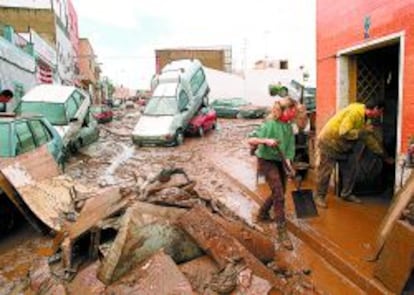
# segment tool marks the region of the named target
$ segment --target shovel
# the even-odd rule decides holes
[[[314,202],[313,195],[313,191],[310,189],[301,189],[301,185],[303,180],[302,176],[298,175],[294,178],[296,190],[292,191],[292,196],[296,213],[296,217],[301,219],[303,218],[307,218],[311,217],[318,216],[317,208]],[[291,169],[287,162],[286,158],[278,146],[276,146],[277,151],[282,161],[285,170],[290,178],[295,174]]]

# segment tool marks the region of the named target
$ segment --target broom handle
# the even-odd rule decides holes
[[[283,153],[277,144],[275,147],[282,161],[283,167],[284,165],[285,170],[288,174],[288,177],[293,177],[294,174],[295,176],[295,170],[294,172],[289,164],[288,166],[287,160]]]

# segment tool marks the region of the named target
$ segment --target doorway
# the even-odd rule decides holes
[[[343,107],[354,101],[365,103],[371,101],[376,101],[382,103],[384,107],[384,113],[381,119],[371,122],[375,127],[375,135],[371,139],[383,145],[387,155],[395,159],[398,148],[399,127],[398,114],[401,94],[400,88],[401,78],[400,59],[401,49],[400,38],[394,36],[387,40],[382,40],[361,47],[353,48],[339,55],[339,72],[338,107]],[[397,168],[395,164],[388,164],[369,150],[364,144],[359,144],[354,148],[355,159],[360,164],[361,168],[357,176],[357,180],[354,187],[353,194],[361,196],[368,195],[382,197],[389,202],[394,194],[394,190],[396,183],[396,172]],[[344,167],[339,168],[339,190],[341,186],[341,171],[345,171]]]

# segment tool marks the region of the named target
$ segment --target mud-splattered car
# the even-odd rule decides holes
[[[21,114],[41,114],[47,118],[63,139],[64,146],[73,151],[91,142],[87,139],[83,138],[81,130],[86,127],[89,129],[96,129],[97,125],[94,119],[90,115],[90,110],[91,100],[88,94],[82,90],[72,86],[52,85],[38,85],[24,95],[16,111]],[[97,129],[93,132],[97,134]],[[91,132],[85,132],[88,134]]]
[[[264,116],[267,111],[267,107],[256,106],[252,104],[248,101],[240,97],[230,98],[216,99],[211,103],[211,107],[215,109],[218,117],[225,118],[260,118]]]
[[[93,116],[98,123],[106,123],[112,121],[113,117],[113,113],[111,109],[106,105],[103,105],[99,106],[92,106],[91,108],[91,112]]]
[[[217,124],[217,115],[215,110],[211,108],[203,107],[197,114],[197,115],[192,118],[187,128],[186,132],[193,135],[197,133],[200,137],[204,136],[205,132],[212,129],[215,129]]]

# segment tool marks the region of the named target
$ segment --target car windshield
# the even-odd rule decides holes
[[[147,105],[144,111],[144,115],[173,115],[177,113],[178,108],[178,104],[176,96],[177,90],[177,83],[163,83],[158,85],[154,91],[153,95],[147,103]]]
[[[64,104],[59,103],[37,102],[21,102],[18,109],[18,112],[24,114],[24,113],[41,114],[47,118],[52,125],[67,125],[68,123],[65,110]]]
[[[10,124],[6,123],[0,123],[0,157],[9,157],[11,156],[10,149]]]
[[[173,115],[177,113],[178,107],[176,97],[152,97],[148,102],[144,112],[145,115]]]

